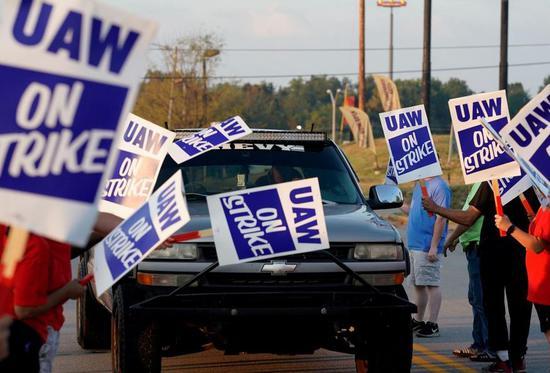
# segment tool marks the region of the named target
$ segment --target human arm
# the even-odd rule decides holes
[[[528,250],[530,250],[536,253],[541,253],[544,249],[544,244],[545,242],[541,239],[526,232],[517,227],[516,227],[510,235],[519,242],[523,246]],[[509,219],[506,215],[503,216],[495,215],[495,224],[497,228],[503,231],[508,231],[512,224]]]
[[[422,200],[423,207],[428,211],[433,212],[438,215],[448,219],[457,223],[464,226],[469,227],[481,216],[481,212],[475,207],[470,205],[467,210],[451,209],[440,206],[434,202],[431,198],[427,197],[423,197]]]
[[[76,299],[83,295],[84,295],[86,288],[79,284],[77,280],[71,280],[64,286],[48,295],[45,303],[37,306],[22,306],[16,305],[14,306],[15,316],[19,319],[23,320],[24,319],[36,317],[43,314],[56,306],[65,302],[70,299]]]
[[[9,328],[11,324],[12,320],[9,316],[4,316],[0,318],[0,361],[6,358],[9,354],[9,343],[8,341],[10,333],[10,329]]]
[[[438,245],[444,230],[445,229],[446,219],[438,215],[434,224],[433,234],[431,242],[430,249],[428,253],[428,261],[434,262],[438,260],[437,254],[438,252]]]
[[[452,252],[454,252],[458,239],[463,233],[467,231],[469,227],[460,224],[456,226],[458,227],[454,230],[448,235],[444,244],[444,255],[446,258],[447,254],[448,249]]]

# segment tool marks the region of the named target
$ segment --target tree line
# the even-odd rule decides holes
[[[165,68],[151,68],[142,82],[134,113],[158,124],[173,128],[190,128],[203,127],[214,121],[218,121],[234,115],[241,115],[253,128],[292,129],[301,126],[308,129],[314,123],[315,129],[330,132],[332,107],[327,90],[344,90],[347,86],[349,95],[357,95],[357,85],[352,83],[346,78],[341,79],[327,76],[313,76],[307,79],[300,78],[292,79],[287,85],[277,87],[271,82],[251,83],[235,81],[216,82],[210,78],[221,58],[217,53],[222,44],[211,35],[179,39],[180,48],[165,47]],[[474,93],[465,80],[451,78],[444,82],[438,79],[432,79],[430,125],[434,133],[449,133],[451,120],[448,109],[448,99],[469,95]],[[382,135],[378,114],[383,111],[373,78],[368,75],[365,86],[365,109],[371,120],[376,136]],[[421,79],[395,79],[403,108],[421,103]],[[510,83],[507,90],[509,109],[512,116],[531,99],[521,82]],[[337,106],[342,105],[343,95],[339,94]],[[544,79],[543,86],[550,83],[550,75]],[[338,111],[338,126],[340,123],[340,115]]]

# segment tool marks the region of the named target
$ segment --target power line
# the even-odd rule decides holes
[[[209,76],[208,79],[226,80],[243,79],[261,79],[290,78],[301,78],[315,76],[357,76],[357,71],[352,73],[326,73],[304,74],[282,74],[260,75]],[[432,68],[431,72],[444,71],[455,71],[478,70],[498,68],[500,65],[481,65],[477,66],[450,67],[438,68]],[[162,76],[148,75],[142,78],[144,80],[157,80],[170,79],[193,80],[198,80],[205,79],[201,77],[169,76]],[[533,62],[512,64],[508,64],[509,67],[536,66],[543,65],[550,65],[550,61],[542,61],[540,62]],[[411,70],[402,70],[394,71],[394,74],[420,73],[424,70],[420,69],[413,69]],[[377,72],[367,72],[370,74],[387,74],[387,71],[379,71]]]
[[[359,48],[221,48],[220,52],[355,52],[359,51]],[[493,44],[488,44],[486,45],[466,45],[444,46],[435,46],[430,49],[434,50],[472,49],[484,49],[499,48],[501,45]],[[546,47],[550,46],[550,43],[525,43],[523,44],[509,44],[508,48],[533,47]],[[394,47],[393,50],[421,50],[424,48],[420,46],[414,46],[410,47]],[[365,51],[386,51],[390,49],[387,47],[366,47]],[[165,51],[173,49],[169,46],[161,47],[157,46],[149,49],[155,51]],[[182,51],[188,51],[191,49],[182,49]]]

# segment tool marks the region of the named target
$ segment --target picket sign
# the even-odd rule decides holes
[[[140,206],[145,202],[152,192],[163,161],[175,136],[174,132],[165,129],[134,114],[130,113],[127,118],[117,145],[118,152],[113,171],[103,191],[99,207],[100,211],[114,214],[122,218],[127,218]]]
[[[457,98],[449,100],[449,107],[464,179],[466,184],[471,184],[499,178],[517,176],[521,173],[519,166],[491,136],[481,123],[481,118],[485,118],[489,122],[499,131],[510,121],[506,96],[506,91],[501,91],[479,94]]]
[[[192,135],[179,140],[171,144],[169,149],[169,153],[176,163],[180,164],[208,151],[252,133],[252,131],[240,116],[235,116],[227,119],[222,122],[213,124],[212,126]]]
[[[116,155],[112,148],[116,142],[118,131],[135,99],[140,78],[144,73],[148,46],[156,32],[156,24],[121,11],[95,0],[67,0],[35,1],[6,0],[2,2],[0,32],[0,147],[0,221],[57,240],[84,247],[97,216],[97,206],[107,175]]]
[[[499,131],[504,141],[512,148],[518,159],[522,159],[523,167],[528,167],[528,170],[524,169],[528,175],[532,178],[533,182],[541,191],[546,196],[550,195],[550,83],[517,113],[511,122]]]
[[[398,185],[397,180],[395,176],[395,171],[391,158],[391,156],[388,161],[387,169],[385,177],[385,184],[394,185]]]
[[[513,148],[504,139],[496,129],[492,127],[490,123],[483,119],[481,121],[483,126],[487,129],[490,134],[502,147],[510,157],[514,159],[529,178],[533,185],[545,196],[550,195],[550,184],[543,174],[520,156],[516,154]]]
[[[329,248],[329,244],[320,191],[317,178],[313,178],[213,195],[207,197],[207,201],[218,259],[221,266],[320,250]]]
[[[140,207],[94,247],[94,269],[96,292],[101,295],[137,265],[152,251],[187,223],[190,219],[184,194],[181,169],[179,170],[153,193],[147,202]]]
[[[392,162],[396,180],[399,184],[434,176],[441,175],[442,171],[439,162],[430,130],[428,121],[423,104],[411,107],[378,114],[379,115]]]

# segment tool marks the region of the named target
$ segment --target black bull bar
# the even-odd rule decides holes
[[[416,306],[407,300],[390,293],[382,292],[368,283],[338,258],[328,251],[322,251],[352,278],[364,286],[342,285],[315,287],[310,286],[284,287],[255,287],[248,288],[225,286],[191,286],[218,266],[216,261],[180,287],[168,294],[153,297],[131,306],[130,310],[145,316],[150,315],[205,320],[229,318],[279,317],[283,318],[310,317],[317,316],[323,319],[360,320],[373,315],[392,317],[397,313],[416,313]]]

